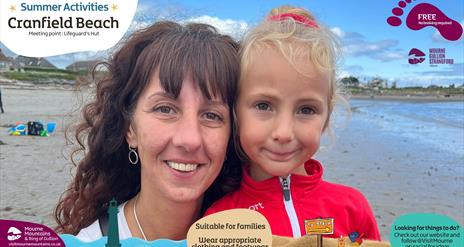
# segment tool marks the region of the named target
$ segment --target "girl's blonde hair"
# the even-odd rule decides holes
[[[340,94],[336,79],[336,69],[339,51],[339,44],[335,35],[327,28],[323,26],[315,20],[314,16],[304,9],[286,5],[273,9],[264,20],[251,30],[247,34],[242,42],[240,51],[241,69],[240,81],[246,76],[249,65],[253,60],[255,56],[259,56],[262,50],[266,48],[270,48],[277,49],[300,74],[305,75],[300,66],[296,66],[297,61],[305,60],[312,63],[320,72],[328,72],[329,76],[329,87],[328,104],[329,113],[324,128],[328,128],[331,114],[336,101],[339,99],[343,99]]]

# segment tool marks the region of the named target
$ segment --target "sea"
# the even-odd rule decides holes
[[[350,100],[351,115],[350,124],[367,125],[378,129],[382,137],[387,138],[389,137],[406,139],[412,143],[424,147],[428,147],[432,150],[439,150],[444,152],[448,152],[452,156],[456,155],[464,158],[464,101],[452,102],[424,102],[402,101],[366,100]],[[462,165],[464,165],[464,159]]]

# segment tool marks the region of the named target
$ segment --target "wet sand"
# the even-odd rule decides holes
[[[457,166],[462,166],[462,160],[449,160],[441,161],[442,165],[436,165],[443,155],[435,150],[425,150],[420,147],[412,147],[406,140],[393,138],[384,140],[377,139],[376,130],[367,126],[358,126],[349,124],[344,130],[335,130],[337,137],[332,147],[321,151],[317,156],[325,166],[325,179],[358,188],[369,200],[375,214],[383,239],[388,241],[390,228],[395,218],[405,213],[420,212],[429,212],[445,214],[463,224],[464,218],[464,174],[455,170]],[[0,85],[6,113],[0,115],[0,140],[6,144],[0,146],[0,218],[30,221],[45,224],[51,227],[55,226],[52,213],[59,197],[70,180],[73,170],[69,157],[63,131],[76,115],[74,111],[78,106],[77,93],[70,88],[49,86],[40,88]],[[46,123],[52,121],[57,122],[57,128],[53,134],[48,137],[16,136],[8,136],[8,125],[26,121],[37,120]],[[451,182],[454,186],[449,190]]]
[[[375,215],[383,240],[388,240],[391,226],[396,218],[404,214],[411,213],[433,213],[447,215],[462,225],[464,221],[464,146],[456,149],[461,150],[459,154],[429,146],[422,145],[416,140],[384,133],[375,126],[368,124],[362,120],[365,116],[353,110],[350,121],[340,128],[334,128],[334,140],[325,142],[327,147],[318,152],[317,157],[325,165],[324,178],[329,181],[355,187],[363,193],[370,203]],[[378,116],[382,118],[392,118],[392,116]]]

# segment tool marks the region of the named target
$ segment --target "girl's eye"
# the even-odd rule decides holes
[[[310,107],[303,107],[299,109],[298,112],[300,114],[307,115],[311,115],[316,113],[314,109]]]
[[[212,121],[223,121],[223,119],[220,115],[213,112],[206,112],[205,115],[204,115],[207,120]]]
[[[155,112],[158,112],[164,114],[171,114],[175,111],[174,110],[172,107],[164,105],[160,106],[159,106],[154,109]]]
[[[266,111],[270,110],[271,107],[270,106],[268,103],[260,102],[262,103],[257,103],[255,106],[256,109],[260,111]]]

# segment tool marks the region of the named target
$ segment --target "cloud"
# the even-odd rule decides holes
[[[136,30],[147,27],[155,21],[166,20],[172,20],[180,23],[197,22],[209,24],[217,28],[219,32],[230,35],[239,40],[249,27],[248,23],[244,21],[227,19],[221,19],[217,17],[206,15],[200,15],[197,10],[185,7],[183,5],[155,3],[145,4],[141,3],[139,4],[135,15],[131,25],[127,33],[129,34]]]
[[[347,44],[346,47],[348,53],[356,56],[359,55],[363,55],[371,53],[375,53],[384,51],[390,48],[391,47],[398,45],[398,41],[396,40],[381,40],[383,41],[373,42],[364,41],[360,43],[358,42],[351,44]]]
[[[349,40],[353,42],[357,41],[361,41],[365,39],[365,38],[366,37],[361,34],[357,32],[345,32],[345,36],[344,38],[345,40]]]
[[[364,68],[362,66],[358,65],[343,65],[341,68],[339,74],[338,72],[338,77],[341,78],[351,76],[359,76],[364,70]]]
[[[401,50],[394,48],[399,44],[398,40],[393,40],[391,39],[378,41],[374,42],[370,42],[364,39],[357,40],[357,42],[353,42],[350,40],[346,41],[344,40],[342,41],[343,49],[344,53],[348,56],[355,57],[365,56],[375,60],[378,60],[384,62],[403,59],[407,58],[407,54],[404,54]]]
[[[407,55],[399,52],[387,51],[383,52],[381,52],[373,54],[372,55],[371,57],[384,62],[398,60],[402,60],[407,58]]]
[[[78,61],[93,60],[105,60],[108,56],[109,55],[107,51],[103,50],[104,51],[89,51],[73,53],[47,57],[48,62],[49,61],[56,66],[60,68],[64,68],[69,65],[73,63]]]
[[[347,32],[343,30],[339,27],[332,27],[330,30],[341,40],[342,48],[345,55],[349,57],[358,57],[365,56],[375,60],[386,62],[396,60],[406,59],[407,55],[402,49],[398,48],[399,40],[389,39],[377,41],[369,41],[366,37],[361,34],[357,32]]]
[[[165,20],[180,21],[189,17],[196,13],[196,11],[192,9],[189,9],[182,5],[178,4],[171,3],[167,4],[162,2],[158,2],[142,3],[139,2],[137,9],[131,24],[126,34],[130,34],[136,30],[147,27],[156,21]]]
[[[365,69],[362,66],[358,65],[347,65],[342,67],[344,68],[344,69],[356,72],[361,72]]]
[[[209,24],[217,28],[220,33],[226,34],[231,36],[237,40],[240,40],[247,30],[248,30],[249,26],[247,22],[243,21],[239,21],[228,19],[221,19],[216,17],[212,17],[207,15],[186,19],[185,22],[197,22]]]
[[[333,32],[331,33],[333,33],[339,38],[344,38],[345,34],[345,32],[339,27],[333,27],[329,29]]]
[[[330,31],[336,35],[339,39],[352,40],[352,41],[366,38],[362,34],[355,32],[346,32],[339,27],[333,27],[329,29],[331,30]]]
[[[464,63],[456,63],[454,64],[450,64],[443,69],[442,70],[426,71],[421,73],[422,75],[441,76],[447,76],[452,77],[456,76],[461,78],[461,80],[464,80]]]
[[[431,70],[419,72],[405,73],[397,78],[390,78],[390,82],[394,80],[398,82],[398,86],[402,87],[407,86],[420,86],[429,85],[448,86],[452,84],[459,85],[464,85],[464,73],[463,75],[464,67],[464,63],[455,63],[457,64],[438,66],[440,67],[435,67],[435,70]]]

